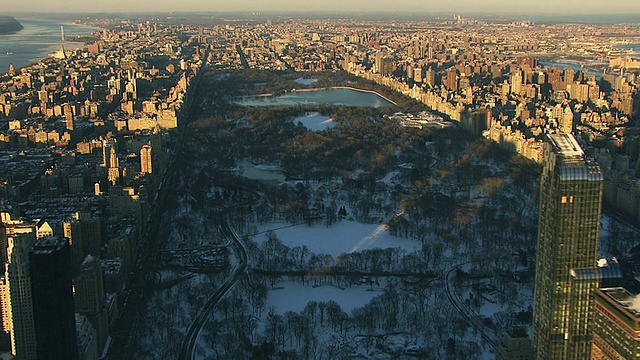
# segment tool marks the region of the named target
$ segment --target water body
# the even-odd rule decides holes
[[[254,164],[249,161],[245,159],[239,162],[238,164],[242,172],[242,176],[246,177],[250,179],[258,180],[270,183],[279,184],[285,181],[285,177],[281,170],[280,166],[268,165]]]
[[[640,54],[640,44],[626,44],[622,45],[618,45],[614,47],[616,48],[623,49],[632,50],[635,52],[639,52]]]
[[[640,56],[640,44],[625,44],[623,45],[619,45],[615,46],[615,48],[627,50],[631,50],[633,53],[628,55],[631,57],[635,58],[639,58]]]
[[[582,70],[582,65],[577,63],[548,60],[541,60],[537,63],[546,68],[551,68],[549,67],[555,66],[562,70],[566,67],[572,68],[576,73]],[[596,80],[600,80],[602,75],[602,71],[593,69],[587,66],[588,74],[595,74]]]
[[[322,104],[339,105],[359,107],[390,107],[395,105],[378,94],[350,89],[342,88],[332,88],[328,89],[315,91],[298,91],[275,96],[270,96],[250,97],[241,99],[237,103],[244,106],[292,106],[310,104]]]
[[[62,44],[60,27],[64,24],[65,39],[68,40],[64,43],[65,49],[75,49],[83,47],[82,43],[72,42],[75,37],[88,35],[98,30],[95,28],[63,23],[55,20],[27,19],[16,19],[23,25],[24,29],[16,33],[10,34],[0,34],[0,73],[4,73],[8,71],[10,62],[17,68],[27,66],[47,57],[52,53],[60,50]]]

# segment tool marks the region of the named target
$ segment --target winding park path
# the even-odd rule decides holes
[[[183,360],[191,360],[195,359],[197,344],[200,335],[205,324],[209,321],[211,313],[215,310],[220,301],[229,291],[235,284],[246,269],[248,260],[246,246],[233,228],[229,227],[229,220],[225,216],[221,216],[220,226],[219,224],[221,234],[227,239],[236,256],[237,262],[230,274],[222,284],[209,298],[189,328],[180,350],[178,359]],[[254,193],[255,196],[251,200],[237,204],[231,205],[220,213],[225,214],[232,208],[246,205],[255,202],[259,197],[258,193]]]
[[[230,275],[224,282],[211,296],[203,307],[190,327],[181,348],[179,356],[179,360],[190,360],[195,359],[195,351],[199,336],[204,326],[220,301],[234,285],[246,269],[247,261],[247,254],[245,246],[233,229],[229,226],[227,221],[223,221],[220,225],[221,232],[231,243],[232,247],[236,253],[238,261]]]
[[[475,328],[481,335],[484,340],[494,349],[496,348],[498,341],[493,333],[482,324],[476,315],[471,313],[454,291],[453,286],[452,278],[455,274],[457,269],[465,265],[473,262],[474,261],[469,261],[457,265],[448,270],[445,274],[444,278],[446,295],[451,303],[467,322]]]

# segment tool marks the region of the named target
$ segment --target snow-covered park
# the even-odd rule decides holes
[[[330,117],[322,115],[317,112],[308,112],[303,115],[298,117],[293,120],[295,124],[296,123],[301,122],[305,127],[311,131],[319,131],[324,130],[335,125],[334,120]]]
[[[323,226],[309,226],[304,224],[292,225],[285,223],[274,223],[258,227],[259,231],[253,239],[258,242],[264,241],[267,237],[259,235],[271,230],[287,247],[305,246],[312,252],[318,254],[327,254],[337,258],[340,254],[349,253],[370,249],[401,248],[408,251],[414,251],[420,244],[411,240],[399,238],[390,234],[387,224],[364,224],[351,220],[343,220],[329,227]]]

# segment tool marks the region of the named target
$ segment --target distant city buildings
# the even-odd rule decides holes
[[[138,255],[138,237],[148,220],[149,209],[172,151],[163,146],[163,137],[180,126],[192,81],[202,66],[209,47],[196,39],[184,40],[175,29],[155,25],[127,27],[125,23],[97,34],[100,39],[84,48],[70,51],[63,48],[55,58],[48,58],[21,69],[11,68],[9,73],[0,74],[0,276],[0,300],[3,332],[11,339],[11,355],[20,360],[43,359],[96,360],[108,352],[109,330],[119,315],[127,275],[131,272]]]
[[[205,65],[218,72],[246,68],[308,72],[341,70],[395,90],[429,107],[434,113],[399,113],[389,116],[401,125],[418,129],[450,127],[454,124],[544,165],[541,192],[533,336],[538,358],[569,359],[631,357],[637,346],[637,324],[627,303],[631,295],[622,290],[600,289],[603,277],[596,267],[601,198],[635,220],[640,220],[640,135],[627,126],[638,121],[639,60],[616,44],[640,40],[633,25],[579,24],[536,24],[526,20],[493,26],[485,20],[457,18],[427,22],[411,21],[397,25],[357,20],[297,20],[221,23],[209,27],[115,20],[82,50],[61,50],[57,59],[49,58],[18,70],[12,66],[0,78],[0,206],[2,210],[0,292],[3,330],[11,337],[11,353],[21,359],[36,359],[39,350],[65,358],[94,359],[104,352],[109,326],[117,317],[127,276],[133,269],[152,204],[171,155],[171,146],[163,146],[169,132],[182,127],[191,87]],[[517,330],[503,336],[497,356],[529,359],[528,338]],[[75,316],[71,317],[67,275],[47,277],[65,269],[65,258],[69,256],[75,295]],[[600,167],[588,161],[576,138],[607,144],[593,151]],[[51,318],[44,307],[60,312],[61,319]],[[55,334],[46,334],[42,329],[60,325]]]

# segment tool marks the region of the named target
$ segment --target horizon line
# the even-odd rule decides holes
[[[502,16],[506,15],[513,16],[539,16],[562,17],[595,16],[636,16],[640,15],[640,10],[633,12],[604,12],[600,11],[596,12],[570,13],[547,12],[541,11],[532,12],[528,11],[479,10],[470,11],[442,10],[423,11],[403,10],[309,10],[299,10],[291,9],[275,10],[271,9],[267,10],[251,10],[247,9],[239,10],[203,10],[194,9],[190,10],[89,10],[67,11],[50,10],[36,11],[24,10],[4,11],[6,16],[12,16],[5,13],[28,14],[54,14],[58,15],[63,14],[153,14],[196,14],[246,13],[254,15],[259,14],[294,14],[309,13],[313,16],[319,14],[387,14],[391,15],[395,14],[416,15],[441,15],[445,14],[451,16],[459,15],[463,16],[483,15],[481,16],[491,15]]]

